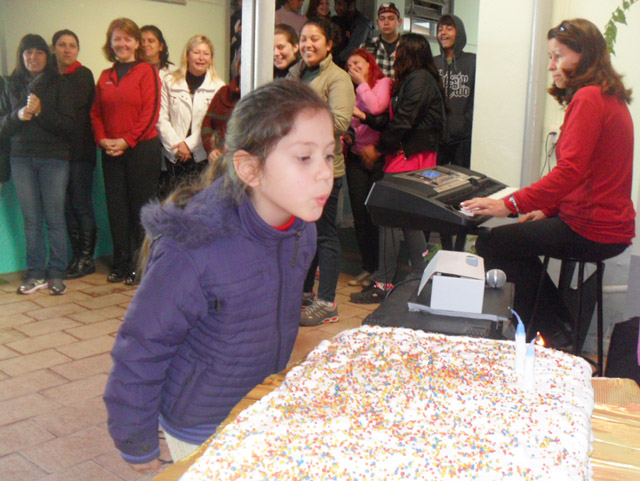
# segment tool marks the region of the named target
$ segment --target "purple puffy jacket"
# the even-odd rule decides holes
[[[109,431],[126,461],[138,463],[150,461],[158,455],[158,421],[179,430],[201,431],[199,442],[206,440],[240,400],[266,377],[285,368],[290,356],[298,330],[303,281],[315,252],[316,226],[297,219],[289,230],[281,232],[266,224],[258,215],[246,197],[237,204],[221,189],[222,181],[217,181],[208,188],[196,195],[184,209],[171,205],[163,206],[153,203],[142,208],[142,218],[148,237],[154,239],[146,273],[129,307],[112,351],[113,365],[104,396],[109,416]]]

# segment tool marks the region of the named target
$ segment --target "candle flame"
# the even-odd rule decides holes
[[[545,347],[546,344],[544,339],[541,335],[540,332],[537,332],[535,340],[535,344],[540,346]]]

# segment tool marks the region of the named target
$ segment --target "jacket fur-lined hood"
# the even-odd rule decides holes
[[[241,229],[241,221],[239,215],[239,205],[228,192],[223,185],[223,179],[218,179],[210,186],[195,195],[185,207],[179,207],[172,203],[164,205],[158,201],[154,201],[144,207],[141,212],[141,220],[147,236],[153,240],[160,237],[169,238],[185,248],[195,248],[211,242],[216,238],[237,236]],[[239,203],[246,202],[247,197],[243,196]]]

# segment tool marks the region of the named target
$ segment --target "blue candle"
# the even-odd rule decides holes
[[[524,387],[528,389],[534,388],[535,378],[535,338],[526,346],[526,350],[524,366]]]
[[[522,377],[524,370],[526,347],[526,336],[525,332],[524,325],[519,316],[516,312],[512,310],[512,312],[515,316],[518,322],[515,335],[515,372],[518,379]]]

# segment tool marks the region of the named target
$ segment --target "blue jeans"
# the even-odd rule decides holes
[[[67,265],[67,235],[65,221],[65,196],[69,175],[69,164],[68,160],[30,157],[10,157],[11,173],[24,220],[27,261],[27,278],[47,279],[64,278]],[[46,221],[49,249],[49,263],[47,266],[47,255],[43,221]]]

